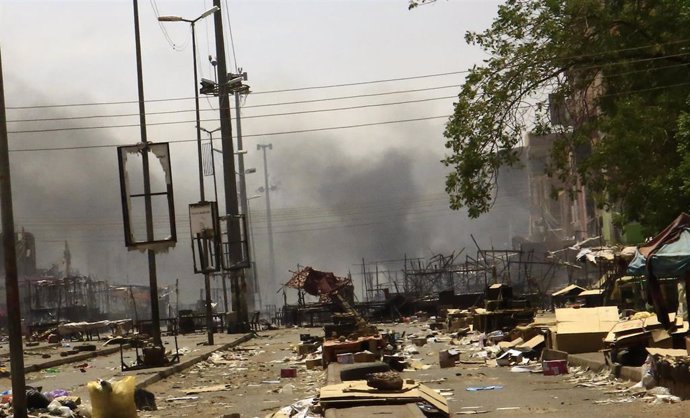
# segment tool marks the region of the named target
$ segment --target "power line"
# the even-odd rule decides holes
[[[176,51],[182,51],[187,48],[189,44],[190,38],[187,38],[186,42],[182,46],[178,46],[172,39],[167,31],[166,27],[157,19],[161,16],[157,5],[156,0],[149,0],[150,3],[156,17],[156,22],[157,20],[158,25],[162,32],[164,37],[169,45]]]
[[[469,70],[456,71],[443,73],[429,74],[397,78],[375,80],[352,83],[347,83],[327,85],[312,87],[303,87],[271,91],[252,92],[252,95],[291,91],[337,87],[352,86],[356,85],[382,83],[388,82],[438,77],[446,75],[460,74],[469,72]],[[129,101],[113,101],[101,102],[79,103],[44,105],[9,106],[5,107],[12,110],[31,109],[62,107],[96,106],[101,105],[113,105],[138,103],[137,99]],[[145,101],[151,103],[155,102],[176,101],[194,99],[192,97],[184,97],[180,98],[149,99]]]
[[[332,130],[347,129],[372,126],[423,121],[443,118],[447,118],[451,115],[442,115],[399,120],[347,125],[288,131],[267,132],[265,133],[242,135],[245,137],[252,137],[271,136],[325,131]],[[63,147],[38,148],[24,149],[13,149],[9,152],[23,152],[46,151],[53,151],[104,148],[115,148],[124,144],[103,144],[101,145],[71,146]],[[196,139],[169,141],[169,143],[174,144],[192,142],[196,142]]]
[[[365,108],[425,102],[436,100],[455,98],[455,96],[446,96],[442,97],[385,103],[343,107],[300,111],[278,113],[259,115],[253,115],[245,116],[244,119],[293,115],[325,112],[351,110]],[[72,127],[22,130],[8,131],[8,133],[18,134],[33,133],[82,130],[101,129],[127,128],[134,127],[139,127],[139,124],[107,125]],[[184,121],[154,122],[147,123],[149,126],[164,125],[169,125],[193,123],[197,121],[191,120]],[[204,119],[200,122],[211,122],[217,120],[215,119]]]
[[[237,62],[235,47],[231,23],[229,11],[228,1],[224,0],[225,7],[224,8],[227,24],[229,35],[230,37],[232,54],[235,70],[238,74],[239,70]]]
[[[268,94],[290,92],[308,90],[312,90],[333,88],[354,86],[388,82],[404,81],[422,78],[429,78],[469,73],[472,70],[459,70],[461,71],[456,71],[423,75],[424,76],[413,76],[367,81],[344,83],[337,84],[321,85],[310,86],[262,91],[252,92],[253,95]]]
[[[425,88],[402,90],[374,93],[331,97],[325,98],[283,102],[277,102],[242,106],[246,109],[250,108],[271,107],[286,105],[314,103],[321,102],[371,97],[436,90],[461,87],[458,85],[454,84],[448,85]],[[22,123],[73,120],[105,118],[126,117],[138,117],[139,113],[118,113],[114,114],[109,114],[78,116],[46,118],[19,119],[9,120],[6,122],[13,123]],[[690,66],[687,62],[659,67],[628,71],[617,73],[605,74],[603,78],[613,78],[632,74],[659,71],[666,69]],[[176,110],[152,112],[147,112],[147,115],[161,115],[193,112],[195,109],[187,109],[183,110]],[[201,109],[202,112],[217,112],[215,108]],[[178,100],[193,99],[193,96],[188,98],[178,98],[169,100]],[[260,117],[264,115],[257,116],[246,116],[246,118]]]
[[[411,89],[374,93],[316,99],[285,102],[278,102],[254,105],[241,106],[244,109],[250,108],[269,107],[288,105],[312,103],[330,101],[391,95],[397,94],[421,92],[460,87],[457,85],[446,85],[427,88]],[[22,119],[8,120],[8,122],[16,123],[23,122],[38,122],[49,121],[72,120],[101,118],[116,117],[124,117],[139,116],[139,113],[123,113],[123,114],[75,116],[66,117],[44,118]],[[192,112],[196,109],[190,109],[188,110],[177,110],[153,112],[147,112],[147,115],[158,115]],[[200,111],[206,112],[217,111],[217,109],[200,109]]]
[[[434,73],[412,76],[356,82],[299,87],[293,88],[251,92],[254,95],[289,92],[308,90],[332,88],[354,86],[390,82],[403,81],[424,78],[431,78],[452,75],[465,74],[472,71],[468,69],[448,72]],[[5,109],[15,110],[60,107],[71,107],[126,104],[139,103],[135,100],[130,101],[118,101],[64,104],[44,105],[8,106]],[[572,56],[566,57],[560,57],[557,59],[573,59],[641,49],[662,45],[690,42],[690,40],[680,40],[635,47],[625,48],[598,53]],[[630,60],[623,62],[626,64],[637,62],[645,62],[673,58],[690,55],[690,52]],[[187,100],[192,99],[192,97],[177,98],[150,99],[145,102],[158,102]],[[578,69],[597,68],[601,66],[619,65],[622,63],[606,63],[589,67],[580,68]]]
[[[8,131],[8,133],[18,134],[33,133],[42,133],[62,131],[88,130],[95,129],[106,129],[123,128],[138,127],[138,124],[124,124],[122,125],[105,125],[80,127],[58,128],[24,130]],[[658,86],[650,88],[622,91],[610,94],[601,95],[600,97],[617,96],[627,94],[679,87],[689,85],[690,81],[684,83],[680,83],[662,86]],[[323,111],[338,111],[368,107],[368,105],[354,106],[330,109],[309,111],[287,112],[279,114],[258,115],[250,116],[245,116],[245,118],[253,118],[271,116],[277,116],[292,115],[302,113],[313,113]],[[152,122],[148,124],[152,126],[157,125],[169,125],[191,123],[196,121],[173,121],[171,122]],[[291,131],[286,133],[305,132],[311,132],[312,130],[304,131]],[[217,119],[206,119],[201,122],[209,122],[214,121]],[[370,105],[373,106],[384,106],[388,104]],[[258,136],[260,135],[245,135],[247,137]],[[397,102],[391,104],[401,104],[406,102]],[[418,101],[428,101],[428,99],[421,99]],[[416,101],[409,101],[410,104]],[[273,135],[270,133],[264,135]],[[324,130],[320,128],[316,130]]]

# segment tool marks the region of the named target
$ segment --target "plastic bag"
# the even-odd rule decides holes
[[[89,382],[87,386],[92,406],[92,418],[137,418],[137,413],[134,400],[135,380],[135,376],[126,376],[121,381],[110,382],[101,380],[97,381]]]

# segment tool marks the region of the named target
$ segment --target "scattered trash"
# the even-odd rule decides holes
[[[566,360],[544,360],[542,364],[543,372],[544,375],[559,375],[568,373],[568,368]]]
[[[51,402],[44,394],[39,391],[35,389],[31,388],[26,391],[26,395],[27,407],[30,409],[43,409],[47,407]]]
[[[71,409],[67,406],[63,406],[61,403],[56,400],[51,401],[46,407],[51,414],[62,417],[71,418],[75,416]],[[114,417],[116,415],[101,415],[101,417],[105,417],[112,416]],[[96,417],[96,415],[93,416]]]
[[[447,350],[441,350],[439,353],[439,366],[442,368],[454,367],[456,362],[459,360],[460,351],[456,349],[451,349]]]
[[[467,391],[477,391],[492,390],[496,390],[501,389],[504,387],[500,385],[491,385],[489,386],[469,387],[466,388]]]
[[[52,391],[46,392],[44,392],[44,394],[48,399],[52,400],[59,397],[64,397],[69,396],[69,392],[65,390],[59,389],[57,389]]]
[[[297,369],[293,368],[282,368],[280,372],[280,377],[283,378],[293,378],[297,377]]]
[[[223,391],[231,389],[231,385],[227,384],[219,384],[221,385],[216,385],[201,387],[195,387],[186,389],[182,389],[186,395],[190,395],[202,393],[215,392]]]
[[[403,348],[403,352],[408,355],[419,354],[419,350],[413,345],[408,345]]]
[[[314,398],[307,398],[298,401],[288,406],[282,408],[278,411],[268,416],[268,418],[318,418],[323,417],[316,405],[317,403]]]
[[[151,392],[147,390],[140,388],[136,388],[134,394],[134,399],[137,410],[144,411],[153,411],[157,410],[157,406],[155,400],[155,395]]]
[[[197,400],[200,398],[197,396],[184,396],[180,397],[167,398],[166,401],[167,402],[182,401],[190,401]]]

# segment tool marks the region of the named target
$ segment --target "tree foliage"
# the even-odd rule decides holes
[[[491,27],[482,32],[468,32],[465,41],[484,50],[489,58],[469,71],[444,134],[449,153],[443,161],[451,170],[445,182],[452,209],[465,208],[470,216],[476,217],[490,210],[494,197],[497,174],[500,167],[516,165],[519,161],[518,148],[525,132],[556,133],[546,173],[560,180],[569,193],[584,184],[598,206],[613,208],[627,221],[637,220],[653,229],[663,226],[679,213],[690,209],[690,2],[673,0],[509,0],[500,7]],[[549,98],[567,109],[571,122],[567,126],[553,125],[549,119]]]

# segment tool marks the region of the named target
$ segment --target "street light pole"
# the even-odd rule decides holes
[[[193,61],[194,86],[195,100],[195,112],[196,128],[197,142],[198,162],[200,197],[201,202],[205,201],[205,194],[203,176],[202,149],[201,139],[200,116],[199,94],[198,89],[198,79],[195,32],[195,25],[196,19],[191,22],[192,41]],[[204,280],[208,281],[208,277]],[[206,298],[210,300],[210,297]]]
[[[250,206],[249,201],[255,198],[261,197],[261,195],[254,195],[246,198],[247,212],[247,221],[249,232],[250,245],[252,254],[256,254],[255,246],[254,241],[254,236],[252,223]],[[250,267],[252,274],[252,279],[254,286],[255,292],[258,299],[258,310],[261,311],[262,309],[262,302],[260,286],[257,277],[256,261],[251,261]]]
[[[270,190],[268,176],[267,158],[266,149],[272,150],[272,144],[257,144],[257,150],[262,150],[263,152],[264,171],[265,183],[265,195],[267,218],[267,228],[269,252],[269,286],[275,285],[276,280],[275,275],[275,265],[274,248],[272,226],[270,199]]]
[[[192,40],[195,103],[196,129],[197,141],[198,164],[200,191],[200,198],[201,202],[205,202],[205,194],[203,176],[202,147],[201,140],[200,114],[199,103],[198,81],[196,49],[195,26],[196,22],[220,10],[216,5],[195,19],[191,20],[182,18],[178,16],[159,16],[158,21],[183,21],[191,24]],[[204,276],[206,315],[206,321],[208,344],[212,345],[214,344],[210,281],[209,272],[205,268]],[[202,256],[206,259],[207,255],[205,252]]]

